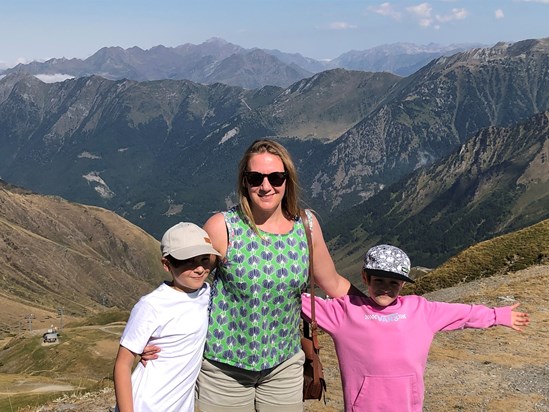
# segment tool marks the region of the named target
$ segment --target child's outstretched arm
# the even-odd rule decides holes
[[[466,328],[474,328],[483,329],[498,325],[505,326],[517,331],[521,331],[523,327],[529,325],[529,315],[526,313],[515,311],[519,303],[507,306],[493,307],[456,303],[434,302],[425,301],[427,308],[425,312],[429,323],[433,331],[448,331]]]
[[[517,303],[511,306],[511,328],[515,330],[520,332],[523,330],[522,327],[528,326],[530,322],[528,313],[515,311],[515,310],[521,303]]]

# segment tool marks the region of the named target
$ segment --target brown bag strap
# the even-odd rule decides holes
[[[313,264],[313,246],[311,232],[312,219],[310,222],[306,211],[300,209],[300,215],[305,229],[309,253],[309,264],[308,271],[310,287],[311,307],[311,317],[310,315],[311,323],[311,335],[315,352],[321,348],[318,342],[317,325],[315,315],[315,286]],[[309,335],[308,327],[309,329],[308,322],[304,322],[304,332],[305,336]]]

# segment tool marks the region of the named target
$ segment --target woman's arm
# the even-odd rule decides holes
[[[208,234],[212,242],[212,246],[222,255],[221,258],[225,257],[227,251],[228,241],[227,228],[225,222],[224,217],[222,213],[217,213],[209,218],[204,225],[203,228]]]
[[[116,399],[117,404],[120,412],[133,412],[133,401],[131,376],[132,368],[136,355],[123,346],[119,346],[119,348],[115,363],[113,374]]]
[[[365,296],[364,294],[353,285],[345,278],[337,273],[333,260],[331,257],[324,239],[321,227],[315,216],[313,214],[313,227],[312,231],[313,253],[313,272],[315,283],[330,296],[336,298],[349,294]]]

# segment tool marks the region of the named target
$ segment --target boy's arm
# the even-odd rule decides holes
[[[519,303],[518,303],[511,306],[511,325],[510,327],[515,330],[520,332],[524,329],[521,328],[529,325],[529,314],[524,312],[520,312],[513,310],[515,309],[521,304]]]
[[[495,307],[494,308],[481,305],[474,305],[455,303],[433,302],[426,301],[428,310],[427,315],[428,321],[434,332],[441,331],[447,331],[466,328],[487,328],[499,325],[508,327],[519,331],[521,326],[527,326],[529,322],[528,314],[520,312],[513,312],[518,305]]]
[[[133,363],[136,356],[133,352],[122,346],[119,346],[119,348],[115,363],[113,375],[114,379],[114,385],[117,404],[120,412],[133,412],[133,401],[132,390],[131,375]]]

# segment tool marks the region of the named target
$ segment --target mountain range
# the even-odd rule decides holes
[[[236,165],[246,146],[259,137],[277,138],[288,147],[298,166],[305,203],[319,212],[332,243],[348,251],[353,248],[351,230],[362,228],[369,242],[392,238],[411,251],[418,265],[433,266],[469,244],[547,217],[547,133],[545,113],[549,108],[549,38],[468,50],[451,56],[437,58],[405,79],[394,74],[333,69],[321,72],[285,88],[273,86],[251,89],[221,84],[206,85],[184,80],[161,80],[155,81],[109,80],[95,75],[47,85],[27,73],[11,73],[0,80],[0,176],[6,181],[45,194],[55,194],[72,201],[109,208],[158,238],[168,225],[184,219],[202,223],[212,212],[225,208],[234,201]],[[467,210],[474,203],[479,208]]]
[[[332,239],[332,249],[337,251],[336,257],[349,265],[340,264],[346,272],[351,273],[367,248],[378,242],[406,245],[406,249],[413,261],[424,264],[438,265],[472,244],[537,223],[549,217],[549,111],[536,115],[524,122],[510,128],[492,127],[482,129],[449,155],[428,166],[419,169],[362,203],[333,216],[325,228],[328,237]]]
[[[433,343],[426,378],[426,410],[537,410],[547,404],[546,361],[542,348],[547,331],[545,287],[549,254],[549,38],[468,50],[435,59],[408,75],[333,68],[296,80],[287,86],[252,87],[176,79],[141,80],[109,79],[93,74],[47,85],[22,69],[0,78],[0,232],[0,340],[3,344],[0,360],[0,402],[6,409],[53,399],[50,406],[39,406],[40,410],[109,408],[113,403],[112,391],[103,400],[84,394],[78,407],[73,396],[45,395],[37,391],[112,387],[110,371],[127,311],[137,300],[167,277],[159,262],[159,235],[171,224],[185,219],[201,223],[213,212],[234,203],[236,164],[246,146],[258,137],[270,137],[284,142],[297,162],[305,204],[316,209],[339,272],[360,286],[359,269],[363,252],[374,243],[395,243],[411,256],[417,283],[403,292],[427,293],[427,299],[502,306],[520,301],[533,318],[526,336],[503,328],[440,335]],[[327,405],[306,405],[306,410],[341,410],[338,369],[330,341],[325,338],[323,357],[330,388]],[[42,346],[41,330],[61,323],[61,345]],[[235,64],[226,74],[244,73],[251,56],[230,60]],[[63,321],[90,316],[63,329]],[[532,273],[508,273],[534,265]],[[256,52],[257,61],[270,59]]]
[[[26,64],[20,64],[4,71],[4,74],[17,73],[27,73],[35,75],[63,75],[67,77],[85,77],[96,75],[113,80],[127,79],[141,81],[170,79],[177,80],[189,80],[197,83],[208,84],[220,83],[252,89],[270,85],[274,86],[287,87],[296,82],[320,72],[337,68],[375,72],[389,72],[402,76],[409,75],[435,58],[446,56],[482,45],[476,44],[462,44],[446,46],[431,44],[423,46],[407,43],[399,43],[384,45],[361,51],[352,50],[330,61],[321,61],[305,57],[297,53],[286,53],[281,51],[255,48],[247,49],[218,38],[213,38],[197,45],[188,43],[173,48],[160,45],[147,50],[136,47],[125,49],[118,47],[104,47],[85,60],[79,59],[54,58],[43,62],[33,62]]]

